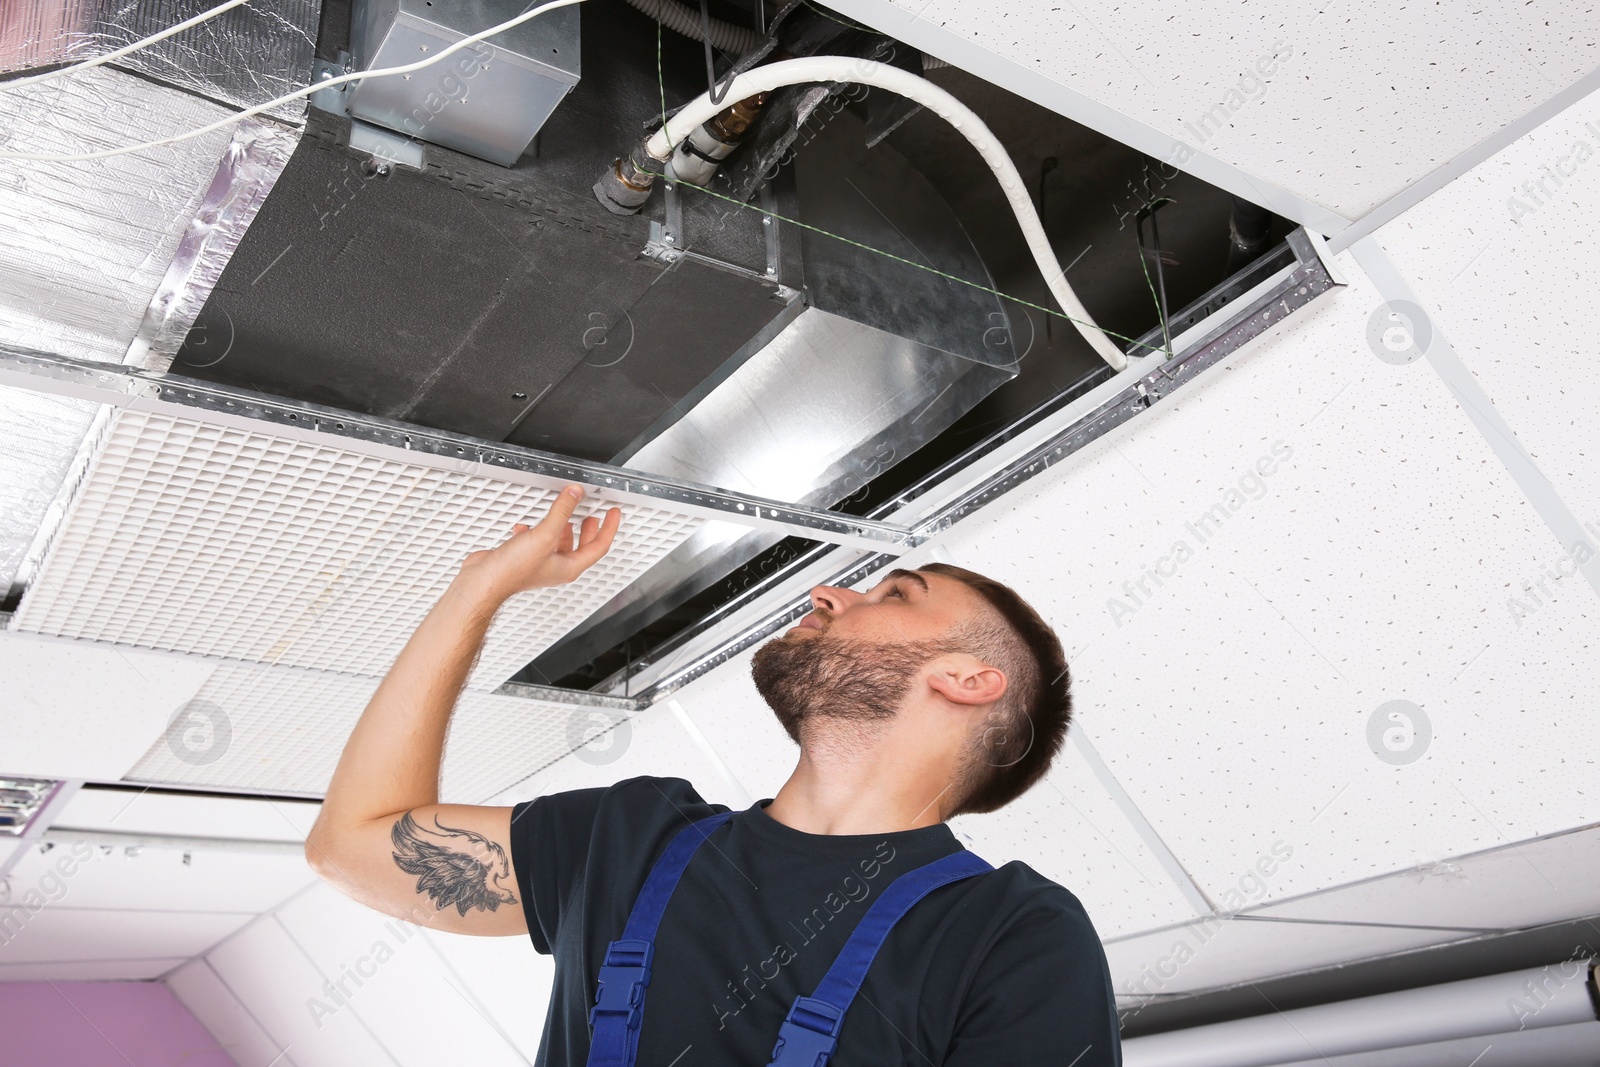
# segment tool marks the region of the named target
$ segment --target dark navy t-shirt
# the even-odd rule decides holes
[[[697,851],[670,899],[657,935],[639,1042],[638,1067],[766,1067],[793,998],[812,994],[861,917],[895,877],[963,848],[947,825],[868,835],[817,835],[795,830],[766,815],[764,799],[730,818]],[[1117,1067],[1120,1063],[1118,1027],[1108,969],[1095,929],[1074,894],[1015,860],[1000,868],[935,889],[913,907],[889,934],[842,1025],[830,1067]],[[537,1067],[584,1067],[591,1039],[588,1019],[607,942],[619,937],[650,868],[679,830],[693,821],[730,808],[705,802],[687,780],[641,776],[611,786],[554,793],[514,807],[510,850],[533,945],[554,957],[556,974]]]

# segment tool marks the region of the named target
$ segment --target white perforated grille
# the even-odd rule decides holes
[[[126,780],[146,784],[198,786],[289,794],[323,794],[348,736],[378,685],[377,679],[279,667],[228,665],[219,667],[195,697],[180,709],[166,732],[126,775]],[[469,691],[462,694],[452,719],[441,776],[440,799],[447,803],[481,803],[567,753],[622,717],[622,712],[553,704],[524,698]]]
[[[474,474],[468,465],[447,469],[377,458],[272,427],[250,429],[124,409],[114,415],[103,446],[13,622],[21,630],[381,677],[470,551],[494,546],[508,535],[512,524],[543,516],[554,492]],[[508,602],[497,617],[467,687],[492,690],[684,540],[702,520],[669,510],[628,503],[614,547],[603,560],[570,585],[521,594]],[[578,517],[607,506],[602,492],[585,500]]]

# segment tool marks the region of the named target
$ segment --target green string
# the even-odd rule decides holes
[[[1144,249],[1141,242],[1139,248],[1139,257],[1146,282],[1157,313],[1158,323],[1162,330],[1163,339],[1169,339],[1170,330],[1162,308],[1160,299],[1157,294],[1149,272]],[[1159,350],[1164,351],[1166,355],[1165,363],[1169,361],[1174,357],[1169,344],[1165,343]]]

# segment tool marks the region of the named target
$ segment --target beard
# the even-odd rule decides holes
[[[816,729],[825,723],[844,727],[865,740],[897,714],[915,682],[919,669],[935,656],[953,650],[945,641],[878,643],[837,637],[825,629],[812,637],[777,637],[758,649],[752,660],[752,674],[755,685],[791,738],[803,746],[816,739]]]

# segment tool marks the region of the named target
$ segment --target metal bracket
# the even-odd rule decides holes
[[[351,118],[348,111],[348,91],[353,83],[347,82],[317,90],[310,95],[309,102],[312,107],[345,118],[350,122],[349,147],[354,151],[368,153],[378,173],[387,173],[391,165],[402,165],[421,171],[424,161],[422,144],[395,132]],[[316,60],[313,66],[313,80],[324,81],[352,72],[351,57],[341,49],[335,62]]]
[[[763,213],[762,221],[765,232],[765,246],[766,256],[765,273],[767,277],[776,279],[778,273],[780,258],[780,233],[778,220],[773,213],[775,198],[769,181],[760,187],[760,200]]]
[[[685,252],[676,246],[675,238],[668,241],[669,234],[663,224],[653,219],[650,223],[649,237],[641,253],[644,257],[667,267],[674,266],[684,258]]]

